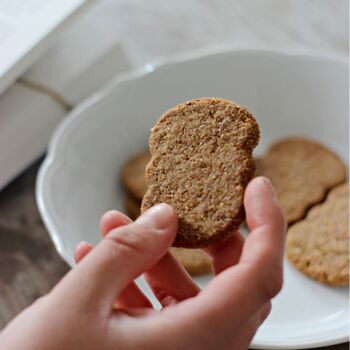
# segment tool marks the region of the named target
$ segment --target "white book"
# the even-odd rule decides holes
[[[20,79],[32,82],[58,94],[70,105],[74,106],[93,93],[104,86],[113,77],[119,72],[129,67],[129,61],[120,44],[116,37],[107,30],[100,21],[90,16],[82,16],[73,23],[60,35],[53,48],[43,55],[37,63],[25,74]]]
[[[0,164],[2,164],[0,171],[0,189],[6,185],[10,180],[23,170],[43,152],[52,132],[66,112],[63,107],[58,104],[48,96],[22,86],[16,83],[0,96]]]
[[[90,95],[105,85],[120,72],[130,69],[129,61],[119,41],[108,33],[101,22],[97,22],[92,18],[83,17],[70,24],[58,38],[55,45],[42,56],[21,78],[0,96],[0,165],[0,190],[43,153],[54,130],[60,121],[67,115],[68,111]]]
[[[67,23],[87,2],[86,0],[16,0],[0,0],[0,94],[8,88],[52,43],[53,39],[57,36]]]

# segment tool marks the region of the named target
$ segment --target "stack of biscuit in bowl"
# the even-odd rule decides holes
[[[299,270],[308,276],[322,283],[333,286],[349,285],[349,187],[346,181],[346,167],[338,156],[332,151],[320,144],[308,139],[295,137],[281,140],[273,144],[264,155],[257,160],[258,169],[257,174],[268,177],[274,186],[279,200],[284,210],[288,226],[287,242],[286,249],[288,260]],[[146,166],[151,158],[149,151],[145,151],[127,160],[122,172],[122,182],[128,194],[125,203],[126,212],[132,219],[136,219],[140,212],[141,201],[146,191],[144,176]],[[211,262],[209,257],[199,249],[192,249],[172,248],[172,252],[175,256],[184,266],[190,274],[195,275],[209,273],[211,269]]]
[[[340,158],[332,151],[326,147],[309,139],[293,137],[281,140],[273,144],[263,156],[257,160],[258,174],[268,177],[272,183],[285,214],[288,225],[286,252],[289,261],[301,272],[317,281],[330,286],[340,286],[349,284],[349,186],[346,180],[346,167]]]
[[[145,151],[132,157],[124,165],[121,176],[122,182],[127,193],[127,196],[125,200],[125,209],[128,216],[134,220],[140,215],[140,210],[142,199],[147,190],[144,176],[146,167],[151,158],[149,151]],[[210,273],[212,270],[211,258],[199,249],[192,249],[176,248],[171,248],[171,252],[190,274],[194,276]]]
[[[178,216],[178,231],[173,245],[180,248],[171,248],[174,254],[191,274],[209,272],[210,261],[203,251],[197,249],[187,250],[182,248],[201,248],[224,241],[244,222],[244,191],[249,182],[257,174],[270,178],[285,214],[288,225],[286,250],[289,261],[304,274],[322,283],[332,286],[349,285],[349,229],[348,225],[349,187],[346,181],[346,167],[340,158],[328,148],[312,140],[299,137],[286,138],[276,142],[255,162],[252,152],[259,142],[260,134],[258,123],[248,109],[232,101],[220,98],[208,97],[191,100],[173,107],[163,114],[152,129],[149,141],[150,151],[135,156],[126,163],[122,172],[123,183],[130,196],[126,200],[126,211],[134,219],[143,212],[157,203],[165,202],[172,205]]]

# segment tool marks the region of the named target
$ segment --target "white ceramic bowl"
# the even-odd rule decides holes
[[[323,58],[252,50],[236,50],[203,55],[194,55],[175,59],[168,63],[157,65],[148,64],[144,69],[117,79],[107,88],[91,98],[72,112],[57,130],[50,144],[47,156],[40,171],[37,184],[37,200],[41,214],[58,252],[69,264],[73,265],[73,249],[82,239],[94,244],[100,240],[98,224],[101,213],[112,208],[123,210],[124,193],[119,182],[119,175],[122,164],[132,155],[146,148],[150,128],[164,111],[179,103],[196,97],[213,96],[228,98],[248,107],[258,120],[261,130],[261,140],[255,154],[262,153],[271,142],[288,135],[302,135],[318,140],[333,149],[347,162],[348,156],[348,69],[346,63]],[[273,349],[314,347],[346,341],[348,332],[348,289],[327,287],[308,279],[285,261],[285,286],[273,303],[273,311],[266,322],[255,336],[252,347]],[[212,276],[206,276],[196,280],[202,287]],[[138,281],[145,288],[144,281]]]

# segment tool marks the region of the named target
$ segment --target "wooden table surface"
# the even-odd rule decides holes
[[[105,0],[92,6],[87,16],[99,16],[109,30],[116,33],[124,43],[134,63],[141,64],[148,60],[211,45],[229,44],[236,46],[273,47],[318,52],[325,52],[347,58],[348,52],[348,1],[338,0],[336,7],[333,2],[321,0],[264,0],[237,1],[217,0],[180,0],[176,1],[166,0]],[[4,190],[0,194],[0,330],[18,313],[40,296],[48,292],[69,269],[66,263],[59,257],[42,223],[35,202],[34,187],[39,161],[31,167]],[[349,343],[324,348],[331,349],[344,350],[349,348]]]

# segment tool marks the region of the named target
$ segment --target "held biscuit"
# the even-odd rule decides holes
[[[193,276],[211,273],[212,271],[212,263],[211,258],[204,253],[204,252],[199,249],[191,249],[175,248],[171,248],[171,252],[178,261],[182,264],[189,274]]]
[[[212,271],[212,267],[211,258],[199,249],[193,249],[171,248],[171,252],[174,256],[187,271],[191,275],[193,276],[211,273]],[[126,210],[127,215],[133,220],[136,220],[140,213],[141,200],[140,201],[129,194],[125,201],[124,205]],[[140,179],[144,177],[145,170],[144,157],[140,154],[141,155],[133,160],[133,169],[138,174],[134,174],[134,178]],[[139,162],[141,164],[136,165],[135,162]]]
[[[151,157],[149,151],[144,152],[136,155],[127,161],[122,170],[121,178],[124,185],[127,190],[132,196],[141,201],[146,191],[146,185],[144,177],[145,175],[144,171]]]
[[[236,229],[241,225],[245,218],[243,203],[244,192],[246,186],[255,174],[256,166],[251,153],[258,143],[259,137],[259,129],[254,117],[247,109],[230,101],[218,98],[203,98],[186,102],[175,107],[166,112],[153,127],[149,141],[149,145],[152,156],[151,160],[146,169],[145,177],[148,188],[142,202],[141,212],[160,202],[167,203],[173,207],[177,213],[179,220],[178,232],[173,245],[179,247],[203,247],[224,240]]]
[[[333,189],[329,194],[325,202],[311,209],[304,220],[295,224],[289,229],[287,237],[287,256],[290,262],[297,268],[308,276],[322,283],[334,286],[349,285],[349,188],[348,184],[343,184]]]
[[[290,224],[304,217],[306,212],[309,207],[322,201],[328,190],[339,184],[344,182],[346,178],[346,170],[345,166],[339,157],[329,149],[311,140],[300,138],[287,138],[273,144],[264,156],[258,159],[257,163],[258,169],[258,174],[268,177],[271,181],[274,187],[282,207],[285,213],[287,221]]]
[[[171,252],[178,261],[180,262],[190,275],[194,276],[198,275],[207,274],[212,272],[212,267],[211,258],[205,254],[205,253],[198,249],[171,248]],[[140,213],[140,207],[141,203],[129,195],[125,201],[125,207],[127,215],[133,220],[136,220]]]

